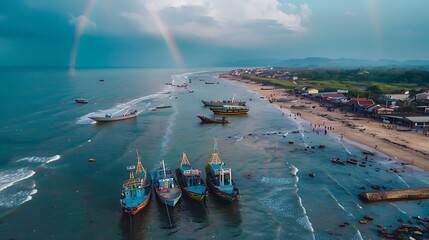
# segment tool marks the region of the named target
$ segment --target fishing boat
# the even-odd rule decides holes
[[[201,119],[202,123],[220,123],[225,124],[230,122],[224,117],[220,118],[222,119],[210,118],[203,115],[197,115],[198,118]]]
[[[173,106],[169,105],[162,104],[160,105],[159,105],[155,107],[157,109],[170,108]]]
[[[346,163],[338,158],[331,158],[331,162],[342,165],[346,165],[344,164]]]
[[[201,100],[204,105],[204,106],[209,107],[220,107],[226,105],[241,106],[245,106],[246,104],[246,102],[244,101],[235,101],[235,96],[234,94],[231,100],[215,100],[209,101]]]
[[[201,170],[193,169],[189,161],[185,152],[183,152],[180,167],[176,169],[176,174],[179,185],[184,193],[189,197],[198,201],[202,201],[206,197],[208,193],[208,189],[204,181],[201,177]]]
[[[81,104],[87,104],[88,102],[88,100],[81,98],[77,98],[76,100],[75,98],[75,102]]]
[[[345,161],[350,164],[356,165],[360,162],[358,160],[354,159],[349,159]]]
[[[215,144],[214,149],[212,153],[211,160],[207,164],[205,169],[206,171],[206,181],[209,188],[214,192],[216,196],[220,197],[220,198],[231,202],[238,199],[240,194],[238,189],[235,184],[232,178],[232,169],[226,166],[224,162],[221,161],[217,147],[217,143],[215,139]]]
[[[372,152],[367,150],[363,150],[363,154],[370,155],[374,155],[376,154]]]
[[[120,202],[122,209],[124,213],[128,213],[132,215],[136,215],[140,211],[149,203],[152,189],[151,184],[151,180],[147,175],[146,171],[141,163],[141,158],[136,150],[137,154],[137,166],[133,165],[127,167],[130,176],[129,179],[123,182],[122,191]]]
[[[236,115],[247,114],[249,110],[249,108],[245,106],[226,105],[225,106],[219,107],[214,107],[210,108],[211,111],[216,114],[227,115]]]
[[[161,166],[153,170],[152,174],[153,184],[157,195],[162,202],[169,206],[174,207],[180,199],[182,195],[181,189],[177,184],[170,169],[166,167],[163,159]]]
[[[138,114],[137,110],[134,110],[134,111],[120,115],[115,116],[110,114],[106,114],[105,116],[98,116],[88,117],[91,119],[97,122],[109,122],[125,120],[130,119],[136,118],[138,115]]]

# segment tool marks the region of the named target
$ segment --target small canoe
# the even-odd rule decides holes
[[[218,123],[225,124],[230,122],[224,117],[220,118],[222,119],[210,118],[203,115],[197,115],[198,118],[201,119],[202,123]]]

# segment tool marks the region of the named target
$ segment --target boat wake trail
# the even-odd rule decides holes
[[[163,160],[166,155],[167,151],[167,146],[169,142],[172,135],[173,129],[178,111],[176,107],[175,110],[173,114],[171,115],[169,120],[168,121],[168,125],[165,133],[163,137],[162,137],[160,153],[159,158],[159,160]]]
[[[131,108],[134,108],[138,110],[138,112],[142,112],[146,110],[146,109],[150,103],[150,102],[144,105],[146,106],[139,106],[139,103],[149,100],[155,99],[163,97],[168,97],[168,95],[166,96],[163,91],[157,93],[145,96],[135,99],[132,100],[128,102],[119,104],[109,109],[101,110],[100,110],[96,112],[92,112],[78,118],[77,123],[78,124],[90,124],[96,122],[89,118],[90,117],[99,116],[103,116],[107,114],[115,115],[116,114],[121,113],[125,113],[125,111]]]
[[[59,160],[61,158],[60,155],[54,155],[56,156],[48,157],[26,157],[18,160],[15,162],[24,162],[22,161],[33,163],[47,163],[45,164]]]

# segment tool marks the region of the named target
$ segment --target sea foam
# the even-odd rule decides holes
[[[1,171],[0,174],[0,192],[16,183],[29,178],[33,176],[36,172],[27,168],[21,168],[19,169],[13,170],[9,170]]]
[[[16,162],[24,162],[37,163],[44,163],[44,164],[53,162],[59,160],[61,158],[60,155],[55,155],[51,157],[27,157],[17,160]]]

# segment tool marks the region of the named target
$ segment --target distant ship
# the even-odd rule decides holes
[[[141,163],[141,158],[137,151],[137,167],[133,165],[126,168],[130,171],[130,176],[128,180],[124,181],[122,188],[122,192],[120,202],[124,213],[128,213],[132,215],[136,215],[140,211],[149,203],[151,195],[151,181],[148,177],[146,171]]]

